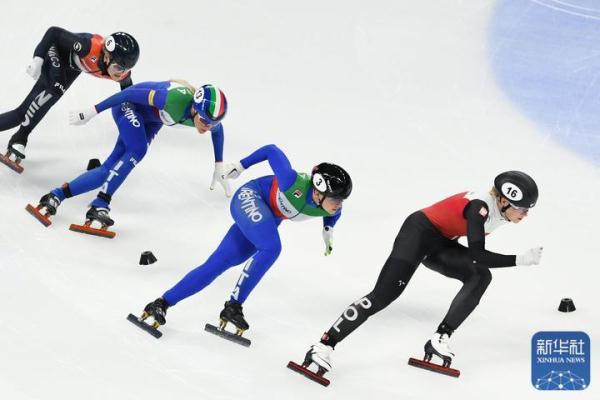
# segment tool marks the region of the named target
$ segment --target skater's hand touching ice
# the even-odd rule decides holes
[[[245,169],[242,165],[241,162],[237,161],[239,162],[229,163],[224,165],[223,168],[223,173],[224,179],[237,179]]]
[[[323,229],[322,234],[323,239],[325,243],[326,248],[325,249],[324,255],[327,256],[331,255],[332,251],[333,233],[333,227],[329,226],[325,226]]]
[[[83,109],[69,112],[69,123],[72,125],[81,125],[85,124],[95,116],[98,114],[98,113],[95,107]]]
[[[530,249],[524,253],[516,257],[516,264],[519,266],[523,266],[536,265],[540,263],[541,258],[543,250],[543,247],[536,247]]]
[[[44,60],[40,57],[36,56],[27,67],[26,71],[33,79],[37,81],[39,78],[41,74],[42,67]]]
[[[222,186],[224,190],[227,197],[231,197],[231,191],[229,183],[227,180],[227,176],[224,173],[224,166],[222,162],[216,162],[212,180],[210,187],[210,190],[214,190],[214,188],[217,182]]]

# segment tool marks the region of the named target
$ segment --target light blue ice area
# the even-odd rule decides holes
[[[490,57],[493,70],[501,86],[524,113],[542,127],[544,133],[550,135],[554,140],[600,166],[600,28],[600,0],[499,0],[491,19],[489,40]]]

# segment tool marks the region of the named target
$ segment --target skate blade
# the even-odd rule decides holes
[[[296,372],[301,374],[310,379],[324,386],[328,386],[330,383],[330,381],[320,374],[311,371],[307,368],[292,361],[290,361],[287,365],[288,368]]]
[[[33,206],[30,204],[28,204],[25,209],[35,218],[46,227],[48,227],[52,223],[49,218],[49,217],[41,213],[38,208]]]
[[[243,346],[248,347],[251,345],[251,341],[248,339],[240,335],[226,331],[215,326],[207,323],[205,326],[205,331],[206,331],[220,337],[230,341],[234,342]]]
[[[24,169],[20,164],[20,160],[16,162],[11,160],[5,155],[0,155],[0,162],[2,163],[14,171],[20,174],[24,171]]]
[[[154,337],[158,339],[162,336],[162,332],[161,332],[156,328],[142,321],[132,314],[127,315],[127,320],[134,324]]]
[[[83,225],[71,224],[69,229],[72,231],[82,233],[88,234],[90,235],[103,237],[111,239],[115,237],[117,233],[110,231],[106,228],[93,228],[89,225]]]
[[[460,376],[460,371],[452,368],[446,367],[423,360],[413,358],[409,358],[408,364],[415,367],[424,369],[446,375],[451,376],[457,378]]]

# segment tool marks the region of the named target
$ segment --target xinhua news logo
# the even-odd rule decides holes
[[[590,338],[585,332],[538,332],[532,338],[531,350],[532,366],[531,382],[534,387],[539,390],[557,390],[561,391],[586,389],[590,383],[591,353]]]

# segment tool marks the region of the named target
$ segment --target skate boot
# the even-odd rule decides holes
[[[158,329],[159,327],[166,324],[166,317],[165,319],[166,311],[170,305],[161,297],[146,305],[142,314],[139,318],[132,314],[128,314],[127,320],[158,339],[163,335]],[[154,320],[151,326],[145,320],[151,316]]]
[[[169,306],[164,299],[161,297],[150,303],[147,304],[142,315],[141,319],[145,320],[149,317],[153,317],[154,321],[152,327],[157,328],[162,325],[166,325],[166,312]]]
[[[220,314],[219,327],[207,323],[205,326],[205,331],[225,339],[236,343],[246,347],[248,347],[252,344],[250,340],[242,336],[245,330],[249,329],[249,325],[244,318],[241,304],[231,300],[226,302],[223,309]],[[228,322],[230,322],[235,325],[236,329],[235,333],[230,332],[225,329]]]
[[[109,215],[109,209],[102,207],[91,206],[86,215],[86,224],[89,220],[91,226],[91,222],[95,221],[99,222],[102,226],[104,228],[114,225],[114,220],[111,219]]]
[[[429,341],[427,341],[424,347],[425,352],[425,356],[424,361],[428,362],[431,361],[432,356],[435,355],[441,358],[443,362],[442,367],[448,368],[450,365],[454,356],[454,354],[449,346],[449,340],[450,336],[445,333],[440,333],[436,332]]]
[[[334,349],[326,344],[319,342],[318,344],[312,345],[306,354],[302,366],[292,361],[290,361],[287,366],[291,369],[324,386],[329,386],[330,381],[324,377],[324,373],[331,371],[331,355]],[[316,373],[308,369],[313,362],[318,368]]]
[[[8,145],[7,151],[4,155],[0,155],[0,161],[18,173],[22,173],[24,169],[20,164],[22,160],[26,159],[25,152],[25,145],[17,143],[13,143]]]
[[[319,343],[312,345],[306,354],[303,364],[304,367],[308,367],[311,363],[315,363],[318,367],[319,371],[318,370],[317,374],[322,375],[327,372],[331,371],[331,355],[334,349],[332,347],[319,342]]]
[[[460,376],[460,371],[450,367],[451,364],[454,357],[454,354],[449,347],[449,343],[450,334],[448,333],[436,332],[431,339],[427,341],[424,347],[425,354],[422,360],[410,357],[407,363],[412,366],[439,373],[457,378]],[[433,356],[434,355],[442,359],[442,366],[431,361]]]
[[[48,227],[51,223],[49,217],[55,215],[58,207],[61,203],[61,200],[57,196],[52,193],[49,193],[41,197],[38,206],[34,207],[30,204],[27,205],[26,210],[39,221],[44,225]]]
[[[225,302],[224,307],[220,314],[220,329],[224,329],[227,323],[229,322],[233,323],[236,327],[236,334],[241,336],[245,330],[249,329],[249,325],[244,318],[242,309],[242,305],[236,302],[230,300],[230,301]]]
[[[115,224],[109,215],[109,209],[104,207],[91,206],[86,215],[86,220],[84,225],[71,224],[69,230],[96,236],[99,236],[112,239],[116,236],[116,233],[107,229],[107,228]],[[100,224],[100,228],[96,228],[92,226],[93,223]]]

